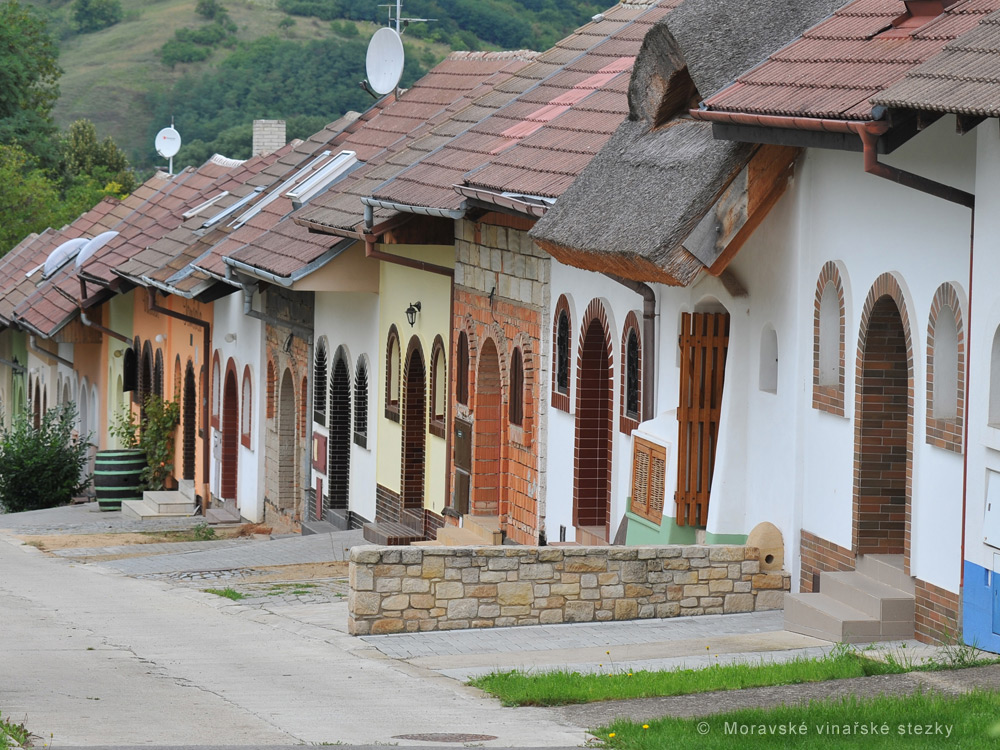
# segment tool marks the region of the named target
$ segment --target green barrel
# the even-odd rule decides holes
[[[95,491],[101,511],[116,511],[121,509],[122,500],[141,500],[143,492],[141,488],[141,472],[147,466],[144,451],[133,449],[127,450],[109,450],[97,452],[95,461],[94,482]]]

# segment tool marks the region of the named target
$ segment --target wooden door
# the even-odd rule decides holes
[[[680,341],[681,360],[680,375],[680,396],[677,414],[679,425],[678,450],[678,478],[676,494],[676,521],[679,526],[706,526],[719,429],[730,321],[728,313],[683,313]]]

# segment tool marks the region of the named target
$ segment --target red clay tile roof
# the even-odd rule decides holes
[[[461,209],[464,199],[452,187],[463,183],[495,191],[557,198],[603,146],[628,113],[627,93],[632,64],[650,27],[680,4],[680,0],[663,0],[650,4],[622,3],[605,12],[600,20],[587,24],[543,54],[464,112],[472,127],[434,129],[432,135],[454,136],[413,166],[372,193],[376,199],[390,203],[446,210]],[[384,218],[393,213],[383,208],[380,212]]]
[[[979,25],[945,46],[942,51],[925,63],[907,73],[903,79],[874,98],[873,104],[896,108],[953,113],[965,115],[1000,117],[1000,59],[997,54],[1000,49],[1000,9],[985,18]]]
[[[378,123],[378,127],[364,127],[353,136],[351,142],[377,142],[384,149],[362,160],[366,163],[339,183],[336,189],[319,196],[296,213],[296,221],[308,226],[355,231],[364,219],[361,198],[371,195],[374,189],[448,140],[445,131],[453,132],[458,122],[467,127],[470,104],[476,100],[489,99],[505,102],[514,94],[501,94],[493,90],[538,56],[534,52],[519,51],[514,52],[461,52],[453,53],[421,79],[384,113],[385,124]],[[401,121],[392,120],[398,108],[404,110],[418,104],[428,117],[410,130],[403,127]]]
[[[871,99],[941,51],[947,43],[976,27],[986,15],[1000,7],[1000,0],[959,0],[935,18],[907,21],[900,30],[891,30],[892,22],[907,12],[903,0],[854,0],[786,47],[774,53],[763,63],[740,76],[736,81],[704,102],[708,109],[727,112],[850,120],[872,120]]]

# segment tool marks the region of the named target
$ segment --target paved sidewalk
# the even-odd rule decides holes
[[[124,518],[120,511],[101,512],[96,502],[11,514],[0,514],[0,528],[18,534],[53,534],[58,533],[89,534],[123,532],[161,531],[187,529],[206,521],[200,516],[139,520]]]
[[[170,573],[216,571],[245,568],[345,561],[349,560],[349,550],[352,545],[365,544],[361,530],[282,538],[202,551],[107,561],[94,564],[116,570],[130,576],[141,576]]]
[[[117,555],[143,555],[182,554],[234,547],[251,544],[256,540],[246,538],[234,538],[203,541],[138,544],[121,545],[90,548],[69,548],[49,551],[53,556],[75,559],[93,557]]]

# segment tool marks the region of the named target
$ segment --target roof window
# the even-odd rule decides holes
[[[50,253],[43,266],[43,270],[42,279],[48,279],[64,266],[70,261],[75,258],[82,248],[89,243],[90,238],[74,238],[63,243]]]

